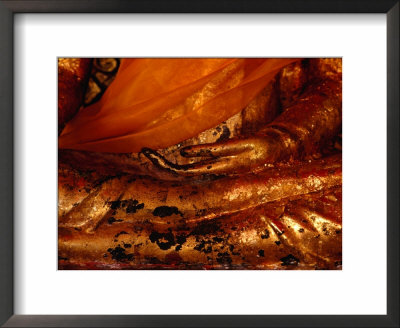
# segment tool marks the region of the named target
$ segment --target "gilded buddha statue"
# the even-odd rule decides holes
[[[341,189],[341,131],[342,113],[341,58],[310,59],[243,59],[137,59],[105,60],[106,66],[102,68],[98,59],[59,59],[59,269],[340,269],[342,256]],[[84,107],[84,92],[87,85],[92,104]],[[95,88],[105,91],[93,96]]]

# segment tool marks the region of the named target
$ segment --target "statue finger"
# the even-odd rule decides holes
[[[229,157],[213,158],[205,160],[190,164],[179,164],[173,163],[168,160],[163,156],[157,152],[153,150],[148,148],[144,148],[141,152],[146,157],[159,169],[170,172],[170,173],[179,175],[192,176],[206,174],[226,174],[236,167],[235,157]]]
[[[239,154],[247,150],[251,149],[252,144],[244,139],[233,139],[227,141],[216,143],[201,144],[197,145],[184,147],[180,151],[181,156],[186,157],[209,157],[213,158],[223,156],[231,156]]]
[[[235,158],[233,155],[228,157],[223,157],[217,158],[210,160],[206,160],[191,164],[186,170],[185,173],[187,175],[221,175],[232,174],[236,173],[238,168],[236,164]]]

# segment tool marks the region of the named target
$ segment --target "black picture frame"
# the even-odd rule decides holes
[[[139,0],[135,1],[113,0],[100,0],[84,1],[74,0],[4,1],[0,0],[0,62],[2,66],[0,77],[0,214],[0,323],[6,327],[158,327],[166,326],[183,327],[334,327],[399,327],[399,154],[399,0],[274,0],[270,1],[252,0],[203,0],[199,1],[171,0]],[[123,13],[129,13],[385,13],[387,17],[387,247],[387,315],[316,315],[286,316],[276,315],[228,316],[220,315],[170,316],[140,315],[95,316],[83,315],[14,315],[13,280],[13,208],[17,205],[13,187],[14,176],[13,147],[13,42],[14,14],[21,13]]]

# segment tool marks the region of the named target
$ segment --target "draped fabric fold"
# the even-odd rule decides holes
[[[297,60],[286,58],[276,59],[242,58],[194,59],[176,59],[122,59],[120,68],[115,79],[98,102],[81,110],[66,126],[59,138],[59,148],[102,152],[125,153],[138,152],[144,147],[158,149],[167,147],[197,135],[201,132],[217,125],[242,110],[273,78],[281,68]]]

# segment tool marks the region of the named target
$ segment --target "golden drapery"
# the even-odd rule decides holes
[[[167,58],[140,58],[138,59],[122,59],[120,68],[115,79],[98,102],[81,110],[66,126],[59,138],[59,148],[102,152],[125,153],[138,152],[144,147],[159,149],[170,146],[197,135],[201,132],[217,125],[242,110],[273,78],[281,68],[297,60],[288,58],[206,58]]]

